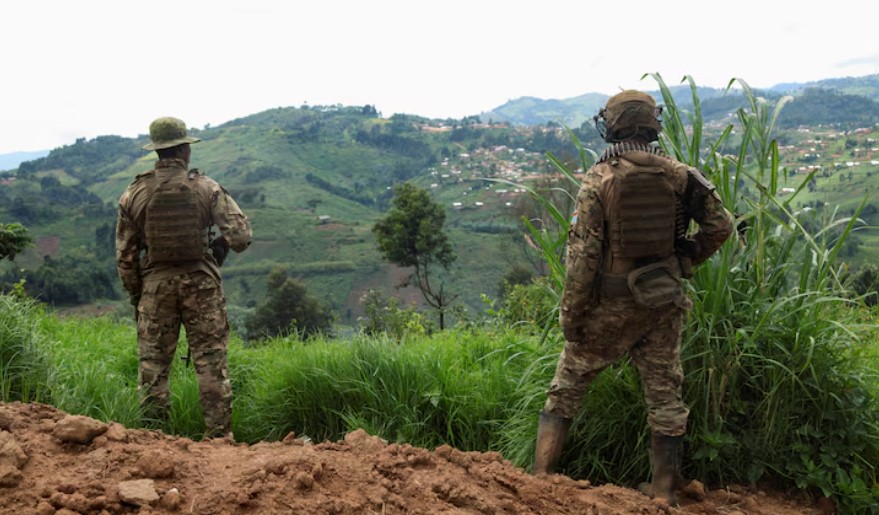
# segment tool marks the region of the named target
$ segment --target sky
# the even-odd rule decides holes
[[[486,111],[523,96],[562,100],[588,93],[612,94],[622,89],[657,90],[656,82],[643,74],[659,73],[667,84],[676,85],[688,74],[699,85],[723,88],[735,77],[755,87],[879,73],[879,4],[857,0],[810,3],[765,0],[628,2],[487,0],[143,0],[23,0],[0,3],[0,153],[46,150],[102,135],[136,136],[147,133],[150,121],[161,116],[176,116],[192,127],[213,126],[270,108],[307,105],[374,105],[383,116],[404,113],[436,118],[458,118]]]

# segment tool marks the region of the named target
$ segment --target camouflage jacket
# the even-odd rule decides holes
[[[602,158],[586,172],[577,196],[576,207],[568,235],[566,279],[562,298],[560,318],[563,326],[574,326],[598,299],[597,285],[600,274],[605,270],[607,249],[607,221],[610,217],[605,204],[607,177],[612,174],[615,161],[625,159],[642,166],[661,166],[675,193],[683,202],[683,208],[688,216],[698,224],[698,231],[690,236],[694,242],[695,252],[691,257],[694,263],[700,263],[716,252],[733,231],[732,216],[725,208],[716,193],[706,188],[701,195],[692,193],[687,196],[690,173],[701,174],[687,165],[668,157],[657,147],[643,146],[639,149],[619,151],[627,144],[617,144],[606,151]]]
[[[152,175],[159,179],[170,174],[191,174],[197,193],[199,208],[204,211],[202,219],[212,222],[205,229],[205,235],[210,227],[215,225],[234,251],[241,252],[249,246],[252,240],[252,233],[250,223],[232,197],[215,181],[194,171],[187,171],[185,161],[178,159],[161,159],[156,162],[155,169],[137,176],[122,194],[119,200],[116,233],[116,255],[117,271],[125,289],[133,296],[139,295],[144,281],[154,279],[159,280],[178,275],[196,271],[206,272],[220,282],[221,278],[219,267],[206,246],[206,252],[200,261],[180,263],[151,263],[144,236],[145,214],[151,191],[145,181]]]

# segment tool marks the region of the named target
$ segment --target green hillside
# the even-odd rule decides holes
[[[488,124],[473,116],[460,120],[433,120],[404,114],[382,119],[372,106],[305,106],[274,109],[192,132],[204,140],[193,148],[193,166],[224,184],[249,216],[254,226],[254,245],[244,254],[231,256],[223,269],[232,313],[245,314],[263,299],[267,274],[278,265],[305,282],[311,292],[330,303],[344,325],[353,325],[361,313],[360,298],[372,288],[417,304],[422,301],[416,289],[396,289],[407,273],[381,261],[370,227],[387,211],[393,185],[409,180],[428,191],[448,211],[447,230],[459,258],[448,274],[449,286],[471,312],[483,310],[482,293],[494,297],[506,273],[524,267],[538,272],[521,220],[541,216],[519,183],[551,190],[554,172],[546,157],[547,151],[570,163],[578,161],[568,135],[557,123],[520,126],[498,119]],[[100,301],[125,302],[115,274],[113,255],[116,200],[135,175],[151,168],[156,154],[139,149],[148,139],[102,136],[52,150],[48,156],[23,163],[16,172],[0,176],[0,222],[20,222],[29,229],[37,245],[0,270],[7,285],[24,276],[32,294],[59,306]],[[780,159],[789,172],[784,187],[797,188],[813,170],[818,170],[799,201],[802,208],[852,211],[879,186],[876,127],[861,123],[876,103],[864,97],[828,90],[809,90],[785,105],[779,120]],[[719,132],[736,121],[735,112],[747,99],[707,88],[700,95],[707,132]],[[879,238],[872,229],[858,232],[845,250],[852,263],[872,261],[879,251]],[[546,106],[532,99],[527,103],[507,103],[506,111],[535,120],[547,114]],[[585,147],[599,150],[605,146],[590,123],[570,125]],[[583,95],[574,102],[594,113],[598,95]],[[870,199],[862,216],[869,224],[879,223]],[[675,96],[689,94],[689,89],[673,88]],[[693,109],[682,101],[681,110]]]
[[[488,180],[546,176],[551,170],[544,153],[572,156],[570,138],[559,128],[517,128],[479,123],[475,120],[431,120],[410,116],[378,117],[373,107],[332,107],[278,108],[193,132],[203,141],[193,147],[192,166],[220,182],[236,199],[253,223],[255,241],[245,254],[231,256],[223,268],[230,304],[245,310],[263,298],[267,273],[279,265],[306,282],[311,292],[330,302],[344,324],[352,324],[360,313],[359,298],[372,287],[417,303],[421,300],[416,290],[395,291],[406,274],[381,261],[370,227],[387,210],[393,185],[409,180],[430,191],[449,211],[447,227],[460,259],[449,273],[450,286],[470,310],[482,310],[481,293],[494,296],[503,277],[513,267],[527,265],[518,214],[527,196]],[[147,139],[103,136],[53,150],[47,157],[23,163],[0,187],[0,215],[4,221],[19,222],[29,228],[37,246],[6,267],[6,281],[11,282],[26,269],[33,293],[60,305],[81,302],[85,293],[77,268],[99,269],[116,284],[112,253],[116,200],[135,175],[151,169],[156,154],[139,150]],[[43,281],[65,283],[54,288],[36,288]],[[103,289],[95,295],[114,297]],[[123,298],[117,283],[115,297]]]

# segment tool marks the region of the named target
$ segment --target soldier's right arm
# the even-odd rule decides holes
[[[130,192],[126,191],[120,198],[117,219],[115,244],[117,272],[125,289],[133,299],[137,298],[141,295],[142,281],[140,269],[137,227],[129,209]]]
[[[724,206],[714,187],[699,171],[690,170],[688,188],[691,192],[688,204],[688,213],[699,226],[698,231],[693,236],[695,249],[692,257],[694,264],[698,264],[706,260],[714,254],[730,236],[733,230],[732,215]]]
[[[560,310],[560,322],[568,340],[574,340],[584,323],[587,312],[597,301],[596,282],[602,260],[604,233],[604,222],[603,205],[600,198],[601,175],[589,172],[583,182],[577,198],[577,209],[568,234],[567,249],[566,275]]]

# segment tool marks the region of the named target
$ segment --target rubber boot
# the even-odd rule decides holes
[[[534,474],[549,474],[554,473],[559,460],[572,419],[547,413],[541,411],[539,419],[534,463],[532,468]]]
[[[683,436],[670,436],[654,433],[651,436],[651,444],[653,460],[652,467],[652,479],[650,483],[642,483],[638,489],[652,498],[665,498],[672,507],[677,504],[676,490],[679,482],[683,448]]]

